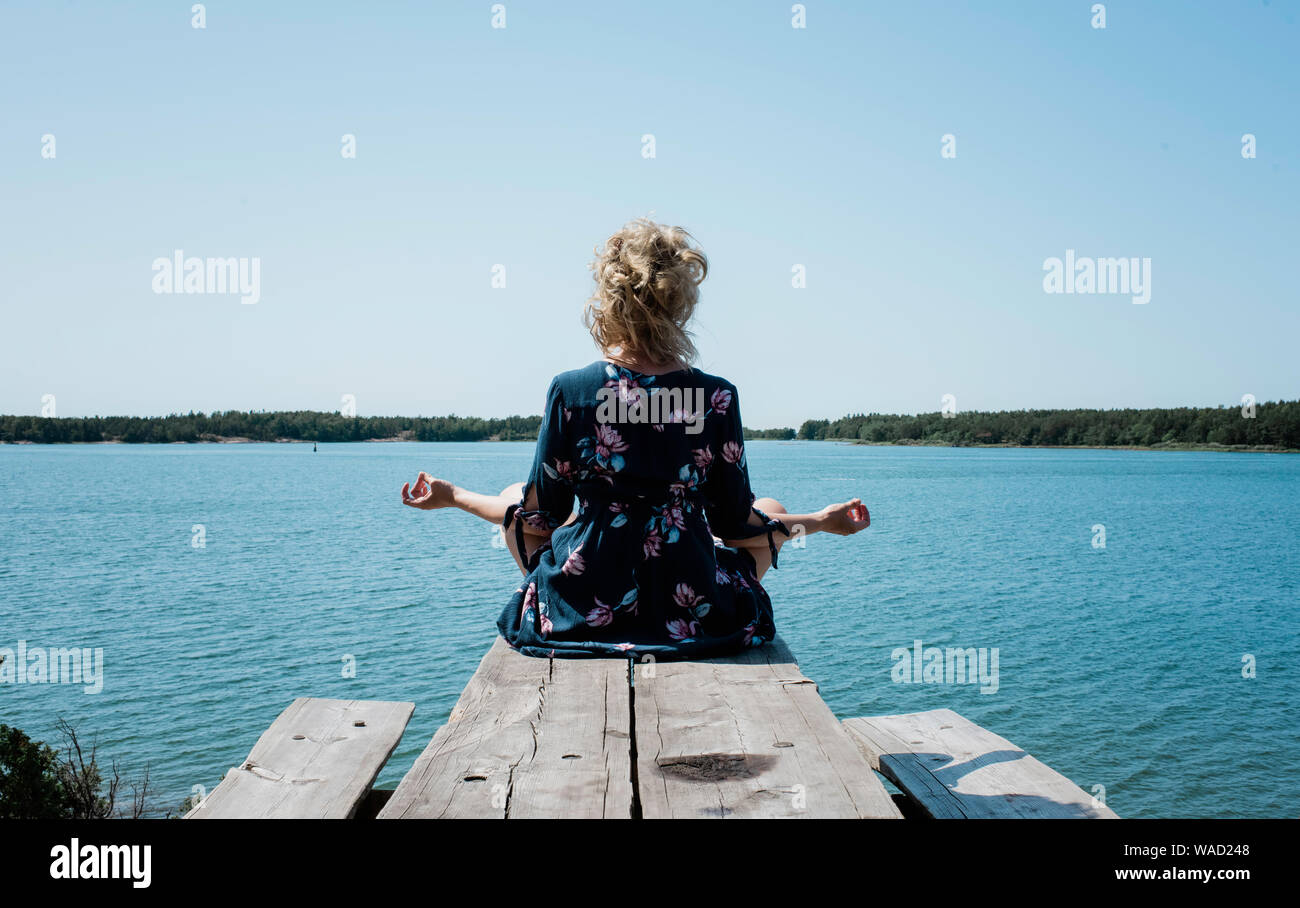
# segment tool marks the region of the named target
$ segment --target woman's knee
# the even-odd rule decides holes
[[[521,552],[518,544],[515,525],[518,518],[513,517],[499,528],[506,548],[523,574],[527,575],[526,562],[529,554],[526,550]],[[519,502],[522,498],[525,482],[516,482],[506,487],[499,493],[499,497],[507,500],[512,504]],[[527,546],[527,537],[525,537],[525,546]]]
[[[761,511],[769,517],[774,517],[779,520],[783,514],[788,513],[785,508],[778,500],[771,498],[760,498],[755,500],[753,507]],[[769,536],[770,544],[779,551],[789,538],[778,529],[774,529]],[[759,574],[760,578],[771,561],[769,552],[761,552],[767,559],[767,564],[762,565]],[[793,529],[787,526],[787,530],[793,531]]]

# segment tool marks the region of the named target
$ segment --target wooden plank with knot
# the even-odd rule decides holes
[[[414,703],[400,702],[296,698],[261,736],[244,762],[229,771],[217,787],[186,815],[186,819],[255,818],[292,818],[345,819],[353,817],[398,743],[414,709]]]
[[[626,659],[549,659],[520,655],[498,637],[466,687],[446,724],[439,730],[378,815],[379,819],[408,818],[523,818],[530,817],[629,818],[632,812],[628,664]]]
[[[641,813],[646,818],[748,817],[861,818],[899,818],[901,814],[868,763],[818,693],[816,684],[802,674],[789,648],[780,639],[733,657],[694,662],[639,663],[635,666],[634,701],[638,788]]]

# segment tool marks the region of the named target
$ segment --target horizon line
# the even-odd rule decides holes
[[[65,420],[118,419],[158,420],[193,417],[210,417],[230,413],[267,415],[284,414],[313,414],[323,416],[337,416],[348,419],[474,419],[503,421],[513,419],[541,419],[541,414],[510,414],[503,416],[483,416],[450,412],[432,415],[382,414],[345,414],[338,410],[292,409],[215,409],[207,410],[174,411],[163,415],[115,414],[100,415],[50,416],[27,413],[0,413],[0,419],[19,418],[56,421]],[[995,410],[953,410],[950,418],[972,415],[994,415],[1015,413],[1106,412],[1137,412],[1163,410],[1214,410],[1237,409],[1249,404],[1259,407],[1300,403],[1299,397],[1295,400],[1240,401],[1229,404],[1206,405],[1087,407],[1031,407]],[[799,422],[833,422],[840,419],[876,416],[904,418],[937,415],[942,415],[947,411],[940,409],[906,413],[871,411],[854,411],[831,417],[807,417]],[[770,426],[766,429],[798,428],[798,426]]]

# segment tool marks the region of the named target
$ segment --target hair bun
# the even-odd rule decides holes
[[[684,228],[659,224],[646,218],[637,218],[610,237],[591,264],[596,287],[584,313],[584,320],[597,344],[605,351],[615,348],[633,350],[656,362],[679,361],[689,365],[698,355],[687,327],[698,301],[698,286],[707,276],[707,259]]]

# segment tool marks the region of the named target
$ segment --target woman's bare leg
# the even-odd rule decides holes
[[[870,526],[870,515],[859,499],[832,505],[810,514],[789,514],[779,501],[769,498],[760,498],[754,502],[753,507],[782,522],[792,535],[798,533],[805,536],[816,532],[828,532],[839,535],[851,535]],[[747,549],[754,558],[760,580],[771,565],[772,554],[767,535],[735,540],[722,540],[725,546]],[[772,535],[772,544],[778,551],[788,538],[777,529]],[[760,526],[763,522],[752,512],[749,519],[750,526]]]
[[[745,546],[755,561],[757,578],[761,580],[771,565],[774,558],[766,534],[740,542],[755,542],[753,546]],[[784,506],[777,500],[770,498],[759,498],[754,502],[753,507],[776,519],[780,520],[794,533],[792,525],[786,521],[789,516]],[[787,538],[777,531],[772,534],[771,544],[779,551]],[[751,517],[757,524],[758,518],[751,513]]]
[[[518,543],[514,528],[517,518],[512,518],[511,523],[502,528],[504,542],[522,573],[527,574],[526,565],[533,555],[550,537],[552,531],[542,532],[533,528],[526,522],[522,522],[526,552],[522,554],[518,551]],[[506,501],[508,506],[519,502],[523,492],[524,482],[517,482],[505,488],[495,497],[496,501],[489,500],[480,504],[490,513],[495,513],[500,500]],[[576,513],[571,513],[564,525],[572,524],[576,518]],[[492,499],[492,496],[476,496],[482,499]],[[505,508],[500,512],[504,520]],[[500,526],[500,518],[495,522]],[[464,493],[472,496],[477,493]]]
[[[552,531],[535,528],[525,521],[521,523],[524,536],[525,553],[519,553],[515,530],[516,518],[512,518],[510,525],[502,526],[508,507],[519,504],[525,483],[518,482],[508,486],[496,495],[488,495],[461,488],[445,480],[439,479],[421,472],[413,490],[409,483],[403,486],[402,493],[403,504],[420,509],[431,510],[454,507],[478,517],[502,529],[504,541],[521,572],[526,574],[525,563],[550,536]],[[537,505],[535,493],[530,493],[528,506],[534,509]],[[576,519],[576,514],[570,514],[566,524]]]
[[[523,538],[526,552],[520,553],[514,526],[517,518],[512,518],[510,525],[501,528],[505,544],[522,573],[528,575],[526,564],[539,547],[545,542],[545,538],[528,533],[531,528],[525,521]],[[500,508],[500,517],[495,520],[495,525],[500,527],[506,508],[519,502],[523,492],[524,482],[518,482],[506,487],[496,496],[485,496],[474,493],[461,493],[482,500],[472,502],[489,514],[495,514],[501,501],[507,504]],[[467,503],[473,499],[467,499]]]

